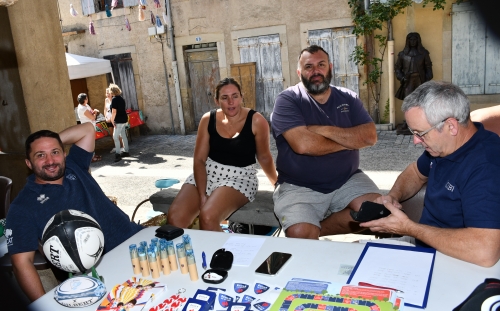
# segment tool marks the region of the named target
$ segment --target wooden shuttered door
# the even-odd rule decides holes
[[[462,3],[459,5],[453,4],[452,31],[452,82],[460,87],[467,95],[484,94],[493,94],[500,93],[500,50],[500,42],[487,28],[482,19],[480,14],[471,3]]]
[[[345,27],[347,28],[342,28],[311,30],[308,31],[308,41],[310,45],[319,45],[329,53],[330,61],[333,65],[333,79],[331,83],[336,86],[341,86],[349,89],[359,94],[359,77],[358,68],[355,62],[348,60],[356,45],[356,36],[352,33],[353,27]]]
[[[98,11],[97,6],[97,4],[93,1],[95,0],[81,0],[82,10],[82,15],[87,16],[95,13]]]
[[[231,76],[240,84],[244,98],[243,102],[243,106],[252,109],[256,110],[256,65],[255,61],[250,63],[236,64],[230,64]]]
[[[490,28],[486,28],[486,47],[485,78],[485,94],[500,94],[500,35],[496,36]]]
[[[256,66],[256,71],[255,84],[256,82],[255,110],[259,112],[268,119],[273,110],[275,100],[278,95],[283,89],[283,82],[281,56],[281,44],[279,38],[279,34],[273,34],[254,37],[238,38],[238,45],[241,63],[248,63],[255,62]]]
[[[121,95],[125,101],[126,105],[126,109],[139,110],[136,91],[134,73],[133,71],[131,53],[125,53],[123,54],[111,55],[102,57],[111,61],[111,65],[115,82],[119,86],[122,91]]]
[[[212,49],[186,50],[188,63],[189,77],[194,114],[195,123],[197,127],[203,115],[213,109],[218,108],[214,101],[215,89],[220,79],[218,56],[216,47]]]

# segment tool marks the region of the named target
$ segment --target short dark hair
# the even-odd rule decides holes
[[[87,94],[83,93],[80,93],[77,98],[77,101],[81,104],[85,103],[84,102],[87,98]]]
[[[131,303],[135,305],[137,304],[137,300],[136,299],[132,299],[130,300],[125,304]]]
[[[230,77],[227,78],[223,79],[217,84],[215,91],[215,99],[218,99],[219,97],[220,89],[225,86],[231,84],[236,86],[241,96],[241,88],[239,84],[234,78]]]
[[[325,53],[328,57],[329,59],[329,53],[324,50],[321,46],[315,45],[310,45],[302,50],[299,55],[298,58],[299,62],[301,57],[304,52],[307,52],[311,54],[315,54],[316,52],[321,51]]]
[[[57,140],[62,150],[63,148],[64,150],[63,144],[60,138],[59,134],[49,130],[40,130],[28,136],[25,143],[26,159],[30,160],[31,146],[32,143],[36,140],[40,138],[46,137],[53,138]]]

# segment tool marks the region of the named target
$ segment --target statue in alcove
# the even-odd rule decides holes
[[[402,100],[416,89],[420,85],[432,79],[433,77],[432,68],[432,64],[429,56],[429,52],[422,46],[420,34],[416,32],[410,32],[406,38],[406,44],[404,50],[398,53],[398,57],[395,66],[395,72],[397,79],[401,82],[400,87],[396,92],[395,97]]]

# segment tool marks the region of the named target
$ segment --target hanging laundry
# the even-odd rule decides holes
[[[112,14],[109,8],[108,4],[106,4],[105,7],[106,16],[109,17],[113,16],[112,15]]]
[[[89,32],[91,35],[95,35],[96,34],[95,31],[93,21],[91,20],[89,24]]]
[[[73,15],[71,16],[75,17],[79,14],[78,13],[74,8],[72,4],[70,4],[70,15]]]
[[[150,11],[150,20],[152,24],[152,25],[156,25],[156,19],[152,11]]]
[[[160,1],[158,0],[154,0],[154,5],[156,8],[160,8],[161,6]]]
[[[140,4],[143,6],[147,6],[148,5],[146,0],[139,0]]]
[[[138,7],[138,20],[140,21],[144,21],[145,19],[144,10],[140,4]]]
[[[125,25],[128,31],[131,31],[131,27],[129,21],[128,22],[128,18],[125,17]]]
[[[111,5],[111,10],[112,10],[116,7],[118,6],[118,0],[112,0]]]
[[[162,23],[160,18],[157,14],[156,19],[156,27],[162,27]]]

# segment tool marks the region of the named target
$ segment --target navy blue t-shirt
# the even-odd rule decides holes
[[[428,177],[427,188],[424,201],[424,209],[419,223],[442,228],[465,228],[469,227],[480,228],[500,229],[500,136],[485,130],[481,123],[474,123],[478,130],[466,143],[453,153],[443,158],[433,157],[426,151],[417,159],[417,167],[421,174]]]
[[[345,150],[321,156],[300,155],[294,152],[282,134],[287,131],[298,126],[319,125],[324,125],[348,128],[368,123],[373,122],[362,103],[353,91],[340,87],[331,86],[331,95],[325,104],[319,104],[309,95],[303,85],[300,83],[285,90],[278,95],[271,119],[272,128],[278,151],[277,161],[278,183],[284,182],[308,188],[323,193],[329,193],[341,187],[351,176],[359,171],[359,150]]]
[[[88,171],[91,159],[93,154],[86,151],[73,144],[70,150],[70,154],[66,157],[66,167],[64,180],[62,185],[48,184],[36,184],[34,175],[29,176],[26,185],[11,204],[7,217],[6,230],[7,242],[9,253],[13,254],[38,250],[38,240],[41,240],[44,228],[48,220],[57,212],[68,209],[78,210],[87,213],[99,223],[104,235],[104,252],[106,253],[142,229],[143,227],[130,221],[129,217],[113,203],[103,192],[95,180]]]

